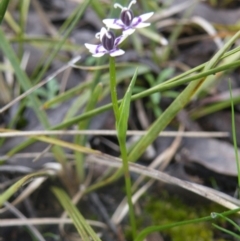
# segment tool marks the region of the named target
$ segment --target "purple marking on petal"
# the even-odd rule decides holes
[[[121,35],[119,38],[118,36],[115,40],[114,46],[117,46],[122,38]]]
[[[99,48],[102,46],[99,44],[96,49],[95,52],[98,53],[99,53]]]
[[[124,24],[120,24],[118,21],[120,20],[118,19],[114,19],[114,20],[113,24],[117,24],[115,25],[122,27],[120,28],[124,28],[126,26]]]
[[[132,22],[131,27],[136,27],[139,23],[143,22],[142,21],[141,17],[135,17],[135,18]],[[136,18],[137,20],[137,22],[133,24],[133,23]]]
[[[115,48],[127,38],[127,36],[125,35],[120,35],[120,36],[116,38],[114,44]]]
[[[118,50],[119,50],[119,48],[115,48],[113,49],[108,52],[109,54],[114,52]]]

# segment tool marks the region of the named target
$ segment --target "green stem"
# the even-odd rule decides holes
[[[132,201],[131,180],[129,169],[127,154],[126,141],[127,140],[121,140],[119,139],[120,150],[121,152],[121,156],[123,164],[123,169],[125,181],[125,185],[127,197],[127,200],[129,208],[129,215],[132,232],[133,239],[137,238],[136,237],[136,222],[135,218],[134,209]]]
[[[130,223],[132,230],[132,235],[134,240],[136,236],[136,224],[133,205],[132,201],[131,186],[131,181],[128,162],[127,153],[126,142],[126,138],[120,138],[123,136],[127,136],[125,135],[120,135],[118,132],[118,139],[120,147],[121,155],[123,163],[123,169],[125,181],[125,185],[129,209],[129,213]],[[115,62],[115,58],[111,57],[110,58],[109,66],[110,72],[110,88],[112,101],[113,109],[116,121],[116,125],[119,121],[119,110],[117,94],[116,83],[116,75]]]
[[[110,73],[110,86],[111,94],[113,109],[116,120],[117,123],[119,119],[119,113],[118,100],[117,96],[116,81],[116,76],[115,63],[115,59],[114,57],[110,57],[110,63],[109,67]]]

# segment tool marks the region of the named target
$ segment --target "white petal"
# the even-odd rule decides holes
[[[133,18],[135,19],[132,20],[131,27],[133,28],[137,28],[137,26],[141,23],[142,23],[147,20],[147,19],[153,15],[153,12],[149,13],[147,13]]]
[[[106,52],[105,53],[101,52],[102,53],[98,53],[91,55],[94,57],[102,57]]]
[[[134,28],[130,28],[128,29],[123,31],[123,35],[129,36],[130,35],[135,32],[135,29]]]
[[[118,56],[122,55],[126,52],[120,49],[119,49],[117,50],[116,50],[110,53],[110,57],[111,56],[113,57]]]
[[[108,28],[113,29],[120,29],[124,28],[125,25],[124,24],[121,20],[122,19],[104,19],[103,22]]]
[[[96,45],[90,44],[85,43],[87,44],[85,44],[86,48],[88,48],[90,52],[90,53],[95,54],[104,52],[105,54],[106,50],[101,44]]]
[[[95,45],[86,43],[84,44],[87,49],[89,49],[90,52],[95,52],[95,51],[98,46],[99,45]]]
[[[154,13],[155,12],[149,12],[151,13],[146,13],[139,16],[140,19],[141,17],[142,22],[143,22],[150,18]]]
[[[140,23],[135,27],[138,28],[142,28],[150,26],[150,23]]]

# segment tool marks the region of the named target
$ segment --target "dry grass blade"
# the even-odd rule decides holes
[[[217,32],[214,28],[209,22],[204,19],[200,17],[194,16],[196,17],[192,17],[191,21],[194,23],[198,24],[200,26],[212,37],[216,36],[215,37],[214,39],[213,37],[213,40],[219,49],[221,49],[222,48],[224,44],[221,39],[221,38],[217,36]]]
[[[71,218],[79,234],[84,241],[90,240],[97,241],[101,241],[94,231],[93,230],[89,225],[76,207],[71,202],[71,201],[67,195],[64,191],[60,189],[55,187],[56,188],[52,188],[53,191],[56,196],[63,207],[68,213],[68,214]]]
[[[131,171],[166,183],[175,185],[204,197],[229,209],[237,209],[240,205],[240,201],[234,198],[219,191],[197,184],[188,182],[171,176],[167,174],[157,170],[150,168],[134,163],[129,163],[129,167]],[[86,160],[91,163],[96,163],[113,167],[117,168],[121,168],[121,159],[113,157],[106,155],[96,156],[90,155]]]
[[[48,135],[95,135],[114,136],[118,133],[114,130],[59,130],[47,131],[43,130],[39,131],[16,131],[5,129],[0,128],[0,137],[10,137],[25,136],[29,137]],[[182,131],[162,131],[159,135],[159,136],[164,137],[174,137],[179,136],[184,137],[206,138],[211,138],[215,137],[218,138],[224,138],[229,137],[230,134],[227,132],[213,132],[201,131],[203,132],[197,131],[190,131],[186,132]],[[148,132],[146,131],[137,131],[133,130],[135,131],[127,131],[127,136],[143,136]]]
[[[50,137],[43,136],[34,137],[34,138],[40,141],[44,142],[58,146],[67,148],[73,150],[78,151],[82,153],[89,154],[100,154],[101,152],[93,149],[78,145],[78,144],[71,143],[57,139],[50,138]]]
[[[27,220],[27,218],[17,209],[13,206],[7,202],[6,201],[5,205],[8,209],[9,210],[16,216],[18,217],[23,221]],[[26,224],[26,225],[31,233],[34,235],[37,240],[41,241],[45,241],[44,237],[41,234],[32,224]]]
[[[29,218],[24,220],[18,219],[8,219],[0,220],[0,227],[18,226],[33,225],[50,225],[63,224],[61,223],[67,224],[71,224],[73,223],[72,219],[67,218],[63,219],[56,218],[52,218],[48,217],[50,218]],[[88,220],[86,220],[89,225],[97,227],[104,229],[108,228],[107,227],[104,223],[96,221]]]

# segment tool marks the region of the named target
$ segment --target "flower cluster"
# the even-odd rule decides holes
[[[150,23],[145,23],[146,20],[150,18],[153,14],[153,12],[148,13],[138,16],[134,17],[133,11],[131,10],[131,6],[136,3],[136,0],[132,0],[128,7],[124,7],[117,3],[113,5],[116,8],[120,8],[121,10],[120,19],[103,19],[103,23],[107,26],[102,28],[100,32],[96,34],[96,38],[98,38],[101,43],[97,45],[91,44],[86,43],[85,45],[92,54],[92,56],[96,57],[100,57],[104,55],[104,54],[108,54],[113,57],[121,55],[125,53],[125,52],[117,46],[121,43],[138,28],[142,28],[146,27],[150,25]],[[110,29],[122,29],[122,35],[116,37],[114,33]]]

